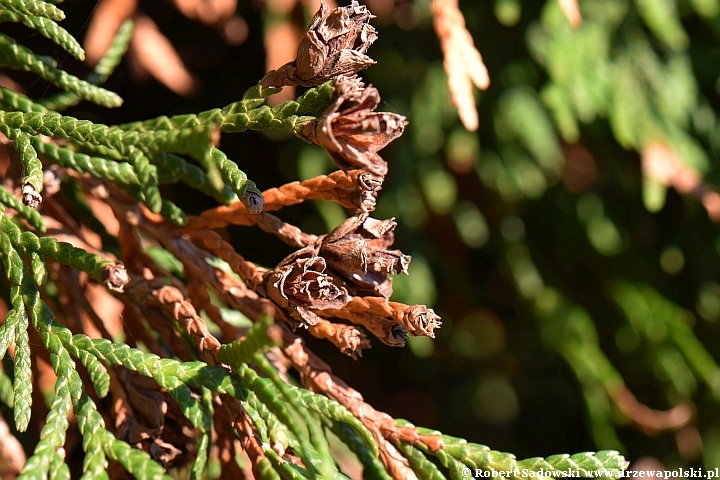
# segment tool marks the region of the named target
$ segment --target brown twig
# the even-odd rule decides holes
[[[201,352],[209,351],[214,358],[214,352],[220,348],[221,344],[209,331],[206,323],[197,313],[192,304],[186,300],[183,294],[178,288],[170,286],[163,286],[153,289],[151,300],[164,308],[166,312],[171,313],[178,322],[183,326],[185,330],[194,340],[197,348]]]
[[[415,336],[428,336],[434,339],[434,329],[441,325],[440,319],[433,310],[421,305],[410,306],[397,302],[391,302],[382,297],[352,297],[348,303],[342,309],[324,309],[318,314],[334,316],[352,321],[359,315],[366,314],[373,315],[393,320],[404,327],[411,334]]]
[[[315,337],[328,340],[332,343],[343,353],[350,356],[354,359],[362,356],[362,350],[371,347],[370,343],[362,329],[353,326],[330,322],[323,319],[319,319],[318,323],[308,327],[308,332]]]
[[[319,238],[315,235],[306,233],[297,227],[288,223],[284,222],[274,215],[267,213],[262,213],[257,216],[257,226],[262,230],[277,236],[281,240],[292,247],[301,248],[306,246],[315,244]]]
[[[195,355],[188,350],[172,320],[172,313],[168,314],[160,304],[153,298],[159,285],[152,282],[153,277],[149,270],[141,272],[133,272],[133,280],[127,288],[127,292],[123,297],[126,307],[124,313],[134,312],[137,317],[144,319],[153,330],[159,333],[162,341],[181,361],[190,361],[195,359]]]
[[[270,212],[278,210],[286,206],[296,205],[305,201],[318,199],[335,201],[344,207],[362,213],[374,210],[376,196],[382,185],[382,179],[363,170],[352,170],[347,172],[340,170],[327,175],[321,175],[302,182],[292,182],[263,192],[264,203],[263,212]],[[221,228],[231,225],[240,225],[247,226],[256,224],[257,216],[249,213],[242,202],[236,202],[230,205],[219,206],[204,212],[200,216],[188,218],[187,229]]]
[[[627,416],[641,431],[647,435],[656,435],[667,430],[677,430],[687,425],[692,419],[694,414],[693,409],[689,404],[680,404],[666,411],[655,410],[639,402],[629,389],[623,385],[621,387],[609,392],[609,396],[615,403],[623,414]]]
[[[346,407],[370,430],[380,449],[380,458],[390,474],[396,479],[416,479],[415,473],[411,470],[407,461],[389,441],[399,440],[415,444],[420,439],[415,428],[395,426],[393,419],[387,414],[376,410],[364,401],[361,394],[347,385],[344,381],[332,374],[330,366],[308,350],[303,339],[285,330],[283,351],[300,375],[302,384],[311,391],[324,394]]]
[[[211,230],[203,231],[191,230],[187,232],[190,236],[199,240],[215,255],[228,263],[233,271],[240,276],[243,281],[254,289],[263,283],[263,276],[266,270],[246,260],[239,254],[234,249],[228,242],[224,241],[220,235]]]

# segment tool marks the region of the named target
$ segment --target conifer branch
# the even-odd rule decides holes
[[[31,137],[33,146],[39,154],[44,155],[47,159],[51,160],[64,168],[71,169],[79,173],[88,173],[94,177],[98,178],[102,178],[124,185],[140,186],[140,182],[133,166],[129,163],[113,161],[102,157],[95,157],[87,155],[83,153],[75,152],[66,147],[61,147],[53,143],[44,141],[40,137]]]
[[[23,12],[18,12],[9,10],[5,10],[0,13],[0,22],[8,21],[11,22],[20,22],[28,27],[38,31],[42,35],[56,43],[66,51],[79,60],[85,60],[85,52],[75,38],[63,28],[58,25],[51,19],[44,16],[33,15],[29,11]],[[56,8],[52,5],[44,2],[27,2],[26,0],[25,5],[45,5]],[[56,108],[49,108],[56,110]]]
[[[0,86],[0,132],[12,142],[20,161],[0,193],[0,246],[10,304],[0,331],[0,357],[13,353],[13,382],[0,366],[0,400],[13,407],[17,430],[40,430],[40,437],[19,478],[68,478],[74,465],[63,449],[72,434],[83,440],[83,479],[109,479],[111,460],[138,479],[168,478],[170,468],[187,471],[193,480],[207,477],[211,459],[232,466],[224,476],[240,472],[260,478],[342,478],[326,433],[330,430],[358,456],[366,478],[462,478],[465,469],[560,472],[569,469],[585,476],[600,468],[617,478],[628,464],[615,450],[525,459],[403,422],[371,407],[286,327],[302,326],[354,358],[371,345],[362,328],[341,323],[338,319],[360,324],[387,345],[403,346],[409,335],[433,336],[441,321],[431,308],[390,301],[392,273],[405,273],[411,257],[391,248],[395,221],[369,219],[389,166],[376,152],[403,133],[407,121],[400,114],[375,112],[381,101],[379,91],[351,75],[375,62],[365,54],[377,36],[366,8],[354,2],[350,7],[329,8],[323,1],[295,58],[248,89],[240,100],[221,108],[118,125],[106,125],[57,113],[85,99],[109,107],[121,104],[120,96],[101,88],[131,43],[132,22],[123,23],[109,50],[85,81],[58,69],[56,64],[0,34],[0,65],[34,73],[65,91],[38,101]],[[262,192],[218,145],[221,134],[248,130],[285,132],[322,146],[341,170],[301,182],[293,182]],[[23,22],[80,59],[85,56],[81,46],[54,21],[65,17],[58,7],[40,0],[0,0],[0,22]],[[223,233],[208,230],[230,225],[257,226],[299,249],[275,265],[260,266],[239,253]],[[268,212],[316,199],[334,202],[356,214],[325,235],[308,233]],[[32,413],[32,362],[45,353],[30,348],[31,328],[38,331],[57,378],[44,425]],[[672,339],[708,386],[717,387],[717,367],[687,325],[675,318],[666,320]],[[151,379],[152,395],[138,394],[153,410],[155,424],[133,438],[127,425],[143,429],[147,426],[107,409],[108,393],[124,405],[122,415],[143,415],[128,399],[131,383],[116,376],[131,371],[134,379]],[[578,352],[598,341],[584,339],[557,347],[578,372],[573,355],[599,359],[605,380],[593,376],[624,414],[629,412],[626,391],[611,391],[609,379],[623,379],[604,356]],[[182,182],[223,204],[189,219],[177,205],[161,196],[159,185]],[[530,123],[516,113],[544,109],[531,93],[508,93],[498,113],[512,130]],[[660,20],[676,20],[671,12],[654,12],[646,0],[636,7],[644,20],[671,49],[681,48],[680,35],[662,29]],[[521,128],[520,142],[547,172],[561,172],[554,150]],[[265,100],[288,84],[310,87],[302,96],[271,107]],[[461,13],[451,2],[437,2],[437,17],[452,12],[454,24],[464,26]],[[19,181],[11,176],[22,167],[22,202],[9,191]],[[213,431],[226,440],[220,455],[212,447]],[[290,366],[299,372],[304,389],[291,385]],[[26,205],[39,203],[44,180],[47,201],[38,212]],[[86,369],[95,394],[92,398],[76,362]],[[135,334],[123,343],[109,340],[123,331]],[[67,426],[70,413],[77,418],[79,434]],[[628,145],[638,147],[645,138],[632,133]],[[122,255],[133,280],[122,264],[106,259]],[[151,448],[167,444],[168,458]],[[61,166],[44,172],[41,160]],[[244,467],[233,464],[236,455],[249,461]],[[182,441],[167,440],[162,433],[181,435]],[[113,428],[106,427],[103,414],[117,422]],[[539,293],[524,297],[540,305]],[[86,280],[89,276],[115,293]],[[69,287],[80,291],[68,300]],[[57,171],[67,174],[61,185]],[[538,137],[555,139],[553,132]],[[236,433],[242,441],[227,440]]]
[[[132,21],[127,20],[123,23],[119,29],[112,43],[107,51],[94,68],[92,72],[87,76],[86,81],[93,85],[100,85],[104,83],[120,62],[128,49],[134,28]],[[42,99],[38,102],[49,110],[59,112],[64,110],[82,101],[82,97],[75,93],[71,92],[62,92]],[[61,43],[56,41],[60,45],[64,47],[68,52],[73,53]],[[84,50],[82,54],[84,60]]]
[[[60,242],[50,237],[38,237],[30,232],[21,233],[19,228],[4,214],[0,220],[0,228],[12,244],[24,254],[35,252],[54,259],[62,263],[89,274],[95,280],[111,289],[121,291],[127,280],[118,270],[119,266],[113,262],[64,242]]]
[[[27,113],[32,112],[45,113],[49,110],[39,103],[35,102],[23,94],[16,92],[5,87],[0,87],[0,105],[4,109],[11,111],[18,111]]]
[[[55,67],[54,62],[36,56],[28,49],[18,44],[11,38],[0,33],[0,65],[10,68],[32,72],[62,89],[76,93],[82,98],[107,107],[116,107],[122,104],[122,99],[116,94],[107,90],[94,86]]]
[[[69,426],[68,415],[72,409],[72,405],[69,387],[69,382],[67,369],[68,365],[59,364],[54,366],[58,375],[55,386],[54,396],[50,410],[40,436],[40,440],[36,446],[33,454],[27,461],[19,478],[43,478],[47,476],[49,467],[60,468],[65,459],[61,456],[58,464],[55,456],[65,443],[66,432]],[[57,361],[57,357],[52,358]]]
[[[59,21],[64,20],[65,16],[64,12],[50,2],[45,2],[41,0],[2,0],[0,3],[0,7],[11,10],[19,14],[22,14],[26,16],[41,16],[50,20]]]

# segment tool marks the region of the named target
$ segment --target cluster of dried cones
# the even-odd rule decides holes
[[[409,334],[431,336],[441,322],[431,309],[391,302],[391,273],[406,273],[411,257],[391,248],[395,221],[369,218],[388,167],[377,152],[404,132],[405,118],[397,114],[374,112],[380,100],[377,90],[363,85],[353,74],[374,62],[363,54],[375,38],[367,9],[356,4],[331,10],[323,4],[300,48],[297,60],[265,78],[265,86],[312,85],[336,78],[336,99],[323,116],[305,126],[303,134],[326,149],[341,170],[303,182],[294,182],[263,192],[264,213],[251,214],[241,202],[212,209],[190,219],[186,227],[176,229],[132,200],[110,183],[68,170],[63,173],[76,179],[94,216],[118,243],[130,279],[117,297],[69,267],[53,264],[51,275],[59,292],[53,297],[44,296],[60,322],[74,332],[96,337],[115,338],[124,331],[129,346],[144,345],[149,351],[165,357],[169,349],[179,360],[193,360],[199,350],[203,362],[218,364],[217,352],[221,344],[241,337],[245,333],[224,320],[217,303],[240,311],[253,320],[268,312],[278,320],[274,333],[283,339],[283,346],[268,355],[281,373],[290,366],[298,371],[305,388],[324,394],[345,406],[371,430],[380,448],[381,459],[395,479],[416,477],[392,441],[423,442],[433,450],[441,447],[439,436],[422,437],[411,427],[396,427],[392,418],[365,403],[361,395],[331,373],[329,366],[308,350],[303,339],[292,331],[303,330],[316,337],[326,339],[354,358],[370,345],[364,331],[369,331],[389,346],[403,346]],[[153,458],[169,466],[183,466],[194,453],[193,430],[169,396],[152,381],[120,368],[110,368],[112,402],[105,414],[113,419],[117,436],[149,452]],[[223,478],[238,478],[251,472],[241,472],[235,460],[236,453],[247,457],[254,469],[265,456],[254,426],[238,400],[223,394],[216,397],[214,456],[223,463]],[[255,225],[299,249],[269,270],[244,259],[215,230],[230,225]],[[326,236],[310,235],[268,213],[311,199],[332,200],[356,213]],[[59,202],[45,201],[41,208],[48,235],[113,260],[121,260],[102,250],[103,240]],[[145,253],[147,241],[156,242],[182,263],[184,283]],[[51,385],[53,374],[44,353],[34,352],[39,382]],[[199,313],[203,311],[221,329],[216,338]],[[212,257],[224,259],[232,272],[213,266]],[[195,342],[191,347],[183,338],[182,331]],[[32,418],[43,418],[46,412],[37,411]]]
[[[392,293],[390,273],[406,273],[410,257],[397,250],[387,250],[392,245],[395,223],[391,220],[379,221],[369,217],[387,170],[387,163],[376,153],[404,132],[405,118],[397,114],[374,112],[380,101],[377,89],[366,86],[353,74],[375,62],[364,54],[377,35],[368,22],[371,16],[366,7],[353,2],[350,6],[331,9],[324,3],[313,19],[299,48],[297,58],[266,77],[262,83],[266,88],[293,85],[314,86],[335,78],[335,101],[319,119],[304,126],[302,134],[326,150],[341,170],[331,175],[285,186],[265,192],[265,213],[253,216],[239,204],[210,210],[190,220],[186,233],[203,240],[209,249],[234,266],[247,286],[256,294],[274,307],[277,315],[293,328],[306,327],[314,334],[328,329],[323,319],[340,318],[365,327],[388,345],[403,346],[408,334],[432,336],[440,321],[432,310],[421,306],[411,307],[387,300]],[[299,249],[270,270],[261,269],[239,257],[215,237],[206,235],[207,228],[218,228],[229,224],[256,224]],[[320,191],[325,199],[333,199],[355,210],[356,215],[340,225],[329,235],[318,237],[304,233],[267,212],[317,196]],[[343,352],[356,356],[368,343],[361,328],[338,324],[345,334],[332,337]],[[333,184],[329,190],[325,183]]]

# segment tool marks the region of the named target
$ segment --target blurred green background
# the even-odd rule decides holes
[[[380,109],[405,114],[410,122],[405,135],[380,153],[390,165],[375,217],[397,219],[396,247],[413,256],[409,277],[396,277],[394,301],[432,306],[444,321],[436,339],[411,338],[406,349],[388,348],[376,340],[361,360],[353,361],[322,341],[309,340],[313,349],[376,408],[398,417],[523,457],[617,448],[632,461],[644,456],[656,457],[666,468],[720,465],[720,231],[695,193],[712,192],[719,181],[720,136],[718,82],[720,72],[720,6],[717,0],[579,0],[584,25],[572,30],[556,1],[484,0],[459,1],[468,27],[490,73],[491,87],[475,96],[481,120],[478,133],[464,130],[450,101],[439,43],[433,31],[430,0],[398,0],[373,22],[380,36],[368,53],[379,62],[362,75],[379,90],[384,102]],[[227,47],[214,31],[189,21],[164,1],[142,0],[141,7],[176,46],[186,64],[202,80],[203,91],[193,99],[180,98],[152,81],[137,82],[123,64],[106,85],[126,99],[123,107],[112,112],[83,103],[68,113],[100,122],[114,123],[209,109],[235,101],[264,75],[263,26],[268,20],[261,2],[240,1],[239,12],[248,23],[250,36],[240,47]],[[250,133],[223,137],[221,146],[262,189],[334,170],[324,151],[291,138]],[[641,152],[655,143],[674,153],[678,170],[706,184],[684,195],[642,175]],[[279,216],[311,233],[326,233],[348,214],[335,204],[317,203],[284,209]],[[291,250],[258,230],[239,227],[231,231],[238,252],[259,263],[273,266]],[[12,27],[25,45],[60,59],[62,67],[82,77],[88,70],[39,37],[24,38],[22,27]],[[94,4],[67,1],[65,28],[81,38]],[[176,186],[164,193],[192,214],[214,205],[211,200]],[[35,98],[54,92],[48,85],[13,74]],[[299,5],[293,15],[309,18]]]

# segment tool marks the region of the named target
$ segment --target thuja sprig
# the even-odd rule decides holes
[[[491,450],[486,446],[467,442],[466,440],[446,435],[439,435],[437,431],[424,428],[417,427],[417,431],[421,436],[436,437],[433,441],[434,449],[430,449],[427,445],[421,442],[415,445],[425,453],[435,455],[443,465],[452,470],[456,468],[465,466],[475,469],[489,470],[494,469],[514,472],[514,478],[524,478],[522,474],[523,470],[535,473],[542,471],[547,472],[558,472],[571,470],[581,476],[586,476],[601,470],[607,473],[607,478],[615,478],[620,476],[623,470],[627,468],[628,463],[617,451],[584,452],[572,455],[565,454],[555,455],[544,458],[537,457],[521,460],[517,460],[513,454]],[[398,426],[412,426],[409,422],[397,418],[395,422]]]
[[[4,110],[26,112],[24,113],[35,112],[44,113],[49,110],[42,105],[35,102],[24,95],[4,87],[0,87],[0,105]]]
[[[94,340],[82,335],[70,336],[69,332],[63,330],[56,333],[62,344],[67,346],[70,353],[83,350],[91,353],[97,358],[110,363],[124,366],[144,375],[154,377],[162,385],[170,385],[168,379],[173,378],[171,388],[177,388],[185,382],[194,386],[202,385],[218,392],[228,392],[238,396],[240,392],[230,379],[229,372],[221,367],[210,367],[200,362],[188,362],[184,363],[169,359],[165,359],[133,349],[123,344],[116,344],[106,340]],[[303,434],[296,431],[289,435],[285,428],[295,425],[292,418],[299,414],[291,412],[278,396],[277,383],[267,379],[261,379],[243,364],[241,376],[245,384],[252,392],[253,404],[272,413],[272,416],[266,415],[259,416],[270,426],[270,438],[278,440],[284,439],[290,445],[298,441],[298,451],[302,451],[304,442],[308,452],[308,461],[319,467],[324,463],[332,460],[329,456],[323,461],[315,446],[316,442],[306,443],[302,440]],[[354,427],[362,432],[364,428],[351,421]],[[253,363],[265,363],[256,356]],[[285,426],[281,427],[273,417],[277,417]],[[253,339],[252,343],[262,349],[261,345]],[[259,331],[267,330],[267,322]],[[292,404],[297,404],[297,400],[290,399]],[[261,400],[262,405],[256,402],[256,398]],[[336,475],[331,472],[325,472],[330,475]],[[186,409],[186,416],[191,415]],[[291,431],[298,429],[290,427]]]
[[[355,430],[361,439],[364,440],[366,446],[373,455],[378,456],[378,446],[368,428],[344,406],[323,395],[316,394],[306,389],[297,388],[291,386],[286,393],[293,401],[303,405],[310,410],[330,420],[348,425]]]
[[[11,129],[3,125],[0,130],[8,139],[12,140],[15,150],[20,154],[20,161],[26,174],[23,180],[23,185],[30,185],[35,192],[40,193],[43,189],[43,175],[42,164],[37,156],[37,153],[31,144],[30,137],[22,131]]]
[[[28,71],[36,74],[45,80],[64,90],[74,92],[82,98],[107,107],[116,107],[122,105],[122,100],[117,94],[93,85],[56,68],[51,60],[37,56],[30,50],[18,44],[12,38],[0,33],[0,65],[14,69]]]
[[[190,478],[197,479],[201,478],[204,471],[209,449],[209,439],[211,419],[209,413],[202,403],[193,396],[189,387],[176,377],[167,375],[161,371],[154,373],[153,377],[157,382],[159,386],[166,389],[171,397],[178,403],[182,413],[200,433],[200,438],[196,443],[196,457],[191,470],[192,474]]]
[[[100,85],[104,83],[120,62],[127,50],[128,49],[134,28],[133,21],[127,20],[122,24],[114,38],[112,43],[105,54],[86,78],[87,82],[93,85]],[[49,110],[56,111],[61,111],[80,102],[83,98],[74,92],[62,92],[43,98],[38,102]],[[60,45],[63,46],[60,42],[56,42]]]
[[[245,396],[245,400],[241,402],[241,405],[252,421],[260,438],[264,442],[269,442],[268,427],[266,420],[272,414],[259,400],[253,392],[249,391]],[[281,439],[281,445],[286,447],[288,443],[283,443]],[[264,412],[258,411],[262,408],[266,409]]]
[[[410,444],[397,441],[393,443],[403,454],[408,461],[411,468],[422,480],[444,480],[446,478],[437,466],[427,458],[423,452],[419,449]],[[447,462],[441,461],[442,465],[448,467]]]
[[[101,157],[87,155],[83,153],[75,152],[68,148],[59,146],[53,143],[44,141],[39,137],[31,137],[32,145],[38,153],[43,155],[50,160],[65,168],[71,169],[79,173],[88,173],[94,177],[99,178],[103,178],[124,185],[134,185],[139,186],[140,182],[132,165],[128,163],[111,160]]]
[[[292,133],[305,141],[308,141],[301,134],[303,124],[314,119],[321,114],[332,102],[332,97],[335,90],[333,81],[328,81],[317,87],[312,88],[296,99],[287,101],[274,107],[264,105],[264,97],[277,91],[277,89],[263,88],[260,84],[248,90],[241,101],[230,104],[222,110],[223,119],[221,126],[223,132],[240,132],[247,129],[256,130],[276,129]],[[263,103],[259,103],[262,98]]]
[[[164,130],[148,132],[124,132],[118,128],[76,119],[53,112],[46,113],[34,112],[0,112],[0,127],[15,136],[19,135],[19,131],[28,135],[36,135],[40,134],[73,140],[83,145],[97,145],[117,151],[134,169],[147,206],[154,212],[161,212],[163,205],[157,185],[157,167],[151,164],[144,152],[150,153],[163,151],[168,152],[187,153],[188,147],[184,142],[193,143],[203,131],[188,129],[177,131]],[[229,184],[243,201],[248,201],[245,194],[252,194],[248,204],[255,205],[260,194],[253,182],[249,181],[243,172],[219,150],[213,148],[212,157],[223,175],[225,182]]]
[[[73,335],[68,330],[56,332],[64,346],[76,357],[80,351],[86,351],[102,362],[120,366],[139,373],[144,376],[152,377],[154,371],[167,377],[171,376],[194,388],[204,387],[219,393],[225,393],[238,398],[243,398],[239,384],[232,378],[228,370],[218,366],[209,366],[203,362],[181,362],[174,359],[162,358],[154,354],[144,352],[122,343],[118,343],[105,339],[91,339],[84,335]]]
[[[190,154],[202,162],[211,161],[223,180],[253,213],[259,212],[263,204],[260,192],[241,170],[219,149],[212,147],[210,138],[212,129],[218,126],[227,131],[279,129],[300,135],[301,126],[315,118],[304,114],[316,114],[329,104],[334,88],[330,81],[296,99],[271,108],[263,104],[266,98],[276,90],[258,86],[252,87],[241,101],[230,105],[223,110],[215,109],[200,114],[161,118],[151,122],[142,122],[119,127],[111,127],[46,111],[40,106],[20,97],[8,95],[7,102],[16,112],[0,112],[0,129],[13,140],[29,173],[26,181],[39,193],[42,189],[42,170],[36,151],[45,151],[48,156],[64,166],[124,184],[139,185],[142,200],[152,212],[160,212],[182,225],[183,221],[177,208],[162,201],[158,188],[157,167],[149,160],[148,154],[163,166],[175,166],[178,178],[226,203],[232,199],[222,186],[220,191],[201,170],[182,163],[178,157],[161,156],[170,153]],[[48,147],[46,142],[31,137],[39,134],[69,139],[85,147],[109,149],[102,153],[116,152],[132,168],[122,167],[123,162],[111,163],[101,157],[77,156],[63,147]]]
[[[220,150],[213,147],[210,153],[211,157],[221,174],[224,180],[238,196],[250,213],[259,213],[262,209],[264,203],[262,194],[252,181],[248,180],[246,174],[238,168],[236,164],[228,159],[226,155]]]
[[[44,321],[38,321],[40,335],[46,348],[51,354],[51,359],[56,356],[58,365],[65,365],[71,367],[67,370],[72,403],[78,419],[78,426],[84,438],[83,445],[86,454],[86,458],[83,466],[84,474],[82,479],[107,478],[107,458],[115,460],[138,479],[169,479],[161,466],[151,459],[149,455],[143,451],[132,448],[126,443],[115,438],[113,434],[106,430],[102,417],[97,411],[95,404],[84,391],[82,381],[74,367],[75,365],[61,339],[69,337],[69,332],[66,328],[54,323],[50,317]]]
[[[258,130],[279,129],[293,134],[299,123],[311,120],[320,115],[333,102],[334,81],[328,81],[317,87],[312,88],[296,99],[287,101],[274,107],[265,106],[266,99],[280,90],[276,88],[263,88],[260,83],[249,88],[240,101],[234,102],[221,109],[214,109],[195,114],[184,114],[171,117],[161,116],[154,119],[120,125],[119,128],[127,132],[148,133],[153,132],[187,130],[189,134],[193,129],[219,126],[225,133],[240,132],[247,130]]]
[[[52,315],[40,300],[32,309],[33,323],[38,326],[44,343],[51,355],[51,359],[58,378],[58,385],[62,386],[65,379],[70,387],[70,392],[82,435],[86,437],[84,443],[86,458],[83,478],[108,478],[105,470],[107,466],[106,456],[117,461],[137,478],[168,478],[163,475],[163,469],[144,452],[132,448],[124,442],[118,440],[104,428],[104,422],[97,412],[93,403],[83,391],[82,382],[76,372],[65,345],[73,345],[71,334],[66,328],[52,322]],[[49,441],[39,444],[34,457],[28,462],[23,472],[24,478],[36,477],[37,469],[48,463],[48,452],[54,451],[50,447],[61,445],[57,440],[67,426],[59,420],[63,415],[52,416],[53,422],[49,422],[54,410],[51,410],[48,423],[43,431]],[[200,414],[191,406],[187,389],[176,377],[168,376],[160,369],[154,377],[165,387],[181,406],[185,414],[193,423],[208,432],[207,416]],[[205,435],[198,444],[197,467],[193,468],[196,478],[204,469],[204,461],[208,445],[208,439]],[[57,404],[57,410],[66,407],[66,396],[63,390]]]
[[[0,359],[3,359],[9,347],[14,341],[15,333],[19,320],[17,311],[13,307],[6,316],[4,324],[0,326]]]
[[[41,478],[46,476],[56,451],[64,445],[66,433],[68,426],[68,415],[72,408],[71,394],[69,388],[69,369],[71,365],[66,362],[61,362],[57,355],[50,355],[54,370],[57,376],[52,403],[43,428],[40,434],[40,440],[37,444],[32,455],[25,464],[21,477],[30,478]]]
[[[284,450],[290,447],[298,450],[299,442],[287,426],[282,423],[252,391],[249,391],[246,400],[243,404],[244,408],[254,411],[255,416],[253,419],[263,440],[268,442],[272,448],[277,450],[279,445]]]
[[[367,448],[367,443],[356,431],[345,423],[323,419],[325,423],[336,436],[355,453],[363,466],[363,472],[364,478],[384,480],[391,480],[392,478],[387,472],[379,458],[372,450]]]
[[[15,342],[14,375],[13,395],[14,399],[14,415],[17,431],[25,431],[30,421],[32,401],[32,387],[29,337],[27,332],[28,324],[28,302],[33,302],[38,299],[24,296],[23,287],[27,288],[31,287],[24,263],[15,249],[7,235],[0,232],[0,253],[2,257],[6,275],[10,283],[10,297],[12,308],[5,319],[10,321],[10,325],[6,329],[3,341],[6,350],[9,342]]]
[[[39,0],[2,0],[0,3],[1,8],[13,11],[19,14],[39,16],[52,20],[60,21],[66,18],[64,12],[50,2],[46,2]]]
[[[30,349],[28,329],[29,323],[25,308],[17,309],[18,324],[15,330],[14,386],[14,410],[15,424],[18,431],[25,431],[29,424],[31,418],[32,398],[32,386],[31,353]],[[20,291],[21,287],[17,285],[10,287]]]
[[[274,325],[272,317],[265,315],[250,328],[244,338],[235,341],[229,344],[222,345],[218,351],[218,359],[223,362],[234,367],[238,367],[245,363],[250,363],[253,359],[255,353],[267,351],[271,347],[280,345],[281,333],[278,331],[279,327]]]
[[[294,401],[290,392],[290,386],[280,379],[276,371],[261,353],[274,345],[278,345],[281,338],[278,326],[273,326],[271,317],[265,317],[252,326],[245,339],[221,347],[217,355],[220,360],[229,364],[236,370],[247,387],[255,393],[258,397],[281,422],[288,426],[298,440],[302,458],[311,465],[318,468],[319,473],[329,476],[335,475],[337,471],[329,466],[334,464],[326,441],[315,419],[311,418],[303,408],[297,408],[298,402]],[[246,365],[251,362],[258,366],[269,378],[270,382],[257,376],[255,372]],[[278,404],[279,399],[270,392],[278,390],[288,402],[284,404]],[[305,432],[292,417],[300,417],[309,431]]]
[[[118,285],[116,276],[112,274],[112,267],[117,266],[114,262],[104,259],[98,255],[89,253],[66,242],[60,242],[50,237],[39,237],[30,232],[21,232],[8,216],[0,214],[0,229],[6,238],[11,242],[12,246],[24,254],[37,253],[54,259],[61,263],[85,272],[97,281],[112,289],[122,291],[122,285]]]
[[[204,170],[186,161],[177,155],[165,153],[151,154],[150,161],[158,167],[158,181],[162,184],[180,181],[193,188],[205,194],[214,198],[219,202],[223,204],[228,204],[238,200],[238,197],[229,185],[223,183],[220,189],[216,188]],[[250,188],[249,184],[246,188]]]
[[[310,454],[307,459],[311,465],[316,469],[318,473],[324,476],[331,477],[338,474],[334,461],[330,453],[330,448],[321,426],[317,418],[311,415],[309,411],[296,401],[292,393],[293,388],[280,378],[278,372],[261,352],[256,352],[253,357],[253,364],[257,365],[260,369],[273,383],[285,399],[297,413],[303,421],[306,426],[311,449],[305,451]]]
[[[86,350],[81,349],[77,349],[71,352],[75,357],[79,359],[88,372],[96,394],[100,398],[104,398],[108,393],[111,380],[106,368],[96,357]]]
[[[273,413],[282,423],[286,425],[297,439],[300,447],[298,453],[305,463],[309,465],[310,453],[314,449],[312,445],[307,431],[301,427],[304,423],[295,406],[288,402],[283,401],[282,394],[272,380],[262,378],[246,364],[242,364],[234,367],[246,387],[257,395],[258,399],[268,407],[269,411]]]
[[[75,38],[52,20],[43,16],[36,15],[29,12],[20,12],[9,10],[5,10],[0,13],[0,22],[21,22],[26,26],[37,31],[42,35],[51,40],[79,60],[85,60],[85,52]],[[45,3],[43,2],[23,2],[26,6],[34,4]]]

